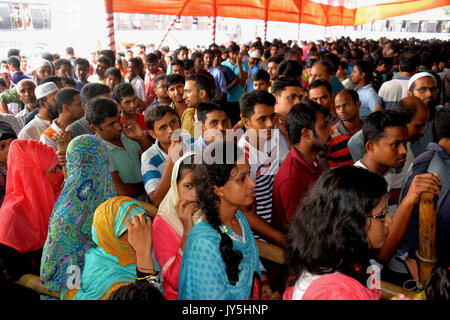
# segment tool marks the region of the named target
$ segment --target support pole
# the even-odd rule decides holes
[[[436,211],[434,194],[429,193],[423,193],[420,198],[419,211],[419,245],[416,254],[419,272],[419,279],[416,286],[421,289],[431,274],[436,262],[436,247],[435,243],[436,233]]]
[[[268,16],[269,8],[270,4],[270,0],[266,0],[265,8],[265,12],[264,27],[264,42],[267,41],[267,32]]]
[[[113,3],[112,0],[105,0],[106,23],[106,24],[108,43],[108,48],[114,51],[115,52],[116,51],[115,42],[114,21],[113,7]]]
[[[216,37],[217,19],[217,0],[214,0],[213,5],[214,6],[213,11],[214,11],[213,22],[212,43],[216,43]]]
[[[164,42],[167,36],[173,27],[176,22],[176,20],[180,17],[178,16],[176,17],[175,17],[173,21],[169,27],[166,33],[161,41],[160,45],[158,46],[158,50],[160,49]]]

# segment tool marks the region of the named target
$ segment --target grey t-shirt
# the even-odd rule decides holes
[[[72,137],[72,139],[78,136],[85,134],[94,134],[94,132],[90,129],[90,125],[86,118],[84,117],[69,125],[67,128],[71,133]]]

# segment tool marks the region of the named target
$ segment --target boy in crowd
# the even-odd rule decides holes
[[[268,240],[274,241],[280,245],[284,245],[285,241],[283,234],[270,226],[272,219],[272,193],[275,176],[281,164],[290,151],[279,145],[279,131],[275,129],[275,98],[269,92],[262,90],[254,90],[243,95],[240,100],[242,121],[246,129],[245,133],[238,142],[238,146],[242,148],[251,168],[250,174],[256,183],[255,191],[256,201],[256,213],[258,217],[263,219],[250,218],[250,223],[254,231]],[[254,236],[259,239],[258,235]]]
[[[157,104],[171,105],[172,101],[169,96],[168,97],[167,91],[165,88],[165,79],[166,75],[164,74],[160,74],[153,80],[154,84],[154,89],[156,97],[153,101],[149,106],[153,106]]]
[[[195,152],[201,152],[208,145],[215,140],[217,134],[220,133],[222,139],[226,139],[226,130],[231,128],[231,122],[227,114],[225,109],[220,104],[212,102],[201,102],[198,107],[197,112],[197,116],[198,120],[201,124],[201,134],[198,138],[194,143],[193,147]]]
[[[156,141],[141,157],[141,173],[145,188],[146,193],[154,206],[158,207],[168,191],[170,187],[171,175],[174,164],[184,146],[186,151],[192,149],[188,145],[192,144],[193,140],[191,136],[180,135],[172,137],[173,134],[179,134],[180,124],[179,118],[174,109],[164,105],[156,105],[145,112],[145,120],[150,134]]]
[[[146,196],[144,186],[140,172],[141,166],[140,157],[149,147],[148,140],[139,127],[134,123],[128,123],[123,126],[120,122],[120,115],[116,104],[112,99],[104,97],[98,97],[89,101],[86,111],[86,117],[89,122],[92,131],[102,139],[106,147],[109,158],[109,167],[114,184],[118,195],[122,195],[145,200]]]

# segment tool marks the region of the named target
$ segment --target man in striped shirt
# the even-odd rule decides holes
[[[353,165],[353,160],[347,145],[349,140],[353,134],[357,132],[363,127],[359,117],[359,108],[361,104],[357,91],[345,89],[336,94],[335,103],[336,113],[340,120],[332,127],[333,133],[329,151],[328,150],[327,158],[329,166],[334,167],[341,165]]]
[[[270,225],[272,217],[272,192],[274,179],[280,165],[290,151],[282,148],[279,143],[279,132],[275,127],[275,97],[264,90],[254,90],[243,95],[240,99],[240,109],[242,116],[242,121],[246,129],[245,133],[238,142],[238,146],[242,148],[249,162],[251,169],[250,175],[256,182],[255,192],[256,200],[256,216],[251,212],[245,214],[255,234],[255,239],[260,239],[257,233],[267,240],[273,241],[284,246],[284,238],[283,234],[275,229]]]

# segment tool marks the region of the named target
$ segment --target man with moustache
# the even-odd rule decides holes
[[[281,232],[286,233],[288,222],[301,200],[309,189],[317,180],[323,171],[316,156],[321,151],[327,151],[330,145],[333,132],[329,124],[329,115],[330,111],[326,108],[311,100],[307,100],[294,105],[286,117],[286,125],[290,140],[293,146],[281,165],[274,179],[272,206],[273,210],[272,217],[272,225]]]
[[[337,94],[335,98],[335,107],[336,113],[340,120],[332,127],[333,133],[329,151],[327,155],[328,165],[331,167],[335,167],[341,165],[352,165],[354,163],[347,145],[348,142],[351,137],[363,127],[359,117],[359,108],[361,104],[357,91],[344,89]]]
[[[34,139],[39,141],[41,133],[45,131],[51,124],[54,119],[58,118],[59,114],[55,100],[56,92],[57,94],[58,89],[55,83],[51,82],[47,82],[36,87],[35,92],[37,103],[39,107],[39,111],[35,118],[26,125],[19,133],[18,138],[21,139]]]
[[[109,157],[109,169],[118,195],[127,196],[144,200],[147,198],[141,173],[141,163],[140,158],[141,154],[149,148],[148,140],[139,126],[136,122],[129,122],[121,125],[119,111],[116,102],[109,98],[99,96],[93,99],[88,102],[86,110],[86,118],[90,124],[91,130],[103,140]]]
[[[366,152],[361,160],[357,161],[355,165],[366,169],[376,174],[383,175],[391,168],[399,169],[403,167],[406,161],[407,149],[406,143],[408,138],[407,119],[403,114],[393,110],[380,110],[369,115],[366,119],[363,125],[363,131],[366,149]],[[389,235],[381,250],[377,254],[378,262],[381,262],[378,267],[383,267],[383,263],[388,262],[405,235],[413,209],[419,201],[421,193],[426,192],[437,194],[440,192],[440,184],[438,176],[428,173],[414,176],[409,190],[394,213],[387,212],[393,215],[393,222],[391,226]],[[406,274],[404,278],[397,275],[393,276],[394,283],[403,282],[410,277]]]

